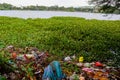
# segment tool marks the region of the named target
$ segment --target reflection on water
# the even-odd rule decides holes
[[[78,17],[82,17],[88,19],[92,19],[107,20],[120,20],[120,15],[110,14],[109,15],[98,13],[92,13],[78,12],[69,12],[55,11],[20,11],[10,10],[12,11],[8,10],[3,10],[5,11],[0,11],[0,16],[8,16],[12,17],[27,18],[49,18],[55,16],[67,16]]]

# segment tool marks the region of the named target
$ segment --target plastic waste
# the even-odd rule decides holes
[[[84,67],[90,67],[92,65],[89,63],[84,63]]]
[[[59,62],[58,61],[54,61],[50,63],[51,66],[53,70],[57,80],[61,80],[61,79],[65,78],[65,74],[62,73],[62,70]]]
[[[80,58],[79,56],[79,62],[83,62],[84,60],[85,59],[81,56]]]
[[[33,54],[22,54],[24,55],[19,55],[15,58],[18,60],[19,60],[23,61],[28,60],[35,57],[34,56]]]
[[[12,53],[14,50],[14,46],[10,45],[11,46],[7,46],[6,49],[8,52]]]
[[[24,54],[24,58],[25,57],[28,59],[34,58],[34,55],[32,54]]]
[[[8,59],[8,63],[12,65],[15,64],[13,61],[9,60]]]
[[[51,66],[49,65],[44,69],[44,73],[42,79],[43,80],[56,80],[56,78],[54,74]]]
[[[82,67],[83,67],[83,63],[76,63],[77,66]]]
[[[86,72],[92,72],[94,71],[90,68],[83,68],[82,70]]]
[[[61,79],[65,78],[65,74],[63,74],[61,69],[60,64],[58,61],[54,61],[50,63],[46,69],[45,67],[44,73],[42,79],[43,80],[48,80],[46,79],[55,80],[63,80]]]
[[[35,59],[38,59],[39,58],[37,54],[35,53],[33,53]]]
[[[103,67],[103,64],[99,62],[95,62],[95,66],[99,67]]]
[[[12,58],[15,59],[17,58],[17,53],[15,52],[12,53]]]
[[[76,57],[75,54],[72,56],[70,57],[73,59],[77,58]]]
[[[5,48],[7,49],[11,49],[15,47],[12,45],[10,45]]]
[[[16,59],[22,61],[24,61],[26,59],[22,56],[24,55],[19,55],[19,57],[18,55]]]
[[[36,58],[34,59],[38,59],[39,58],[36,52],[35,51],[31,51],[32,55]]]
[[[71,61],[72,59],[71,60],[70,56],[68,56],[64,58],[64,61]]]

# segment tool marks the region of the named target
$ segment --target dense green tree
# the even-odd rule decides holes
[[[68,11],[72,11],[72,12],[76,10],[72,7],[68,7],[67,9]]]
[[[96,5],[97,9],[100,9],[97,11],[101,12],[110,13],[120,13],[120,0],[90,0],[89,3],[95,5]]]
[[[90,7],[76,7],[78,8],[70,7],[66,7],[62,6],[60,7],[56,5],[54,6],[48,6],[50,7],[46,6],[42,6],[36,5],[25,6],[17,7],[10,4],[5,3],[1,4],[0,5],[0,10],[43,10],[56,11],[73,11],[71,12],[76,11],[86,12],[90,12],[94,9]]]
[[[3,3],[4,4],[0,4],[0,9],[3,10],[11,10],[13,6],[11,4]]]

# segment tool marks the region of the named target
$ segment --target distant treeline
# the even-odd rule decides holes
[[[47,7],[49,6],[39,6],[37,5],[33,6],[35,5],[25,6],[17,7],[7,3],[4,3],[0,4],[0,10],[42,10],[55,11],[72,11],[72,12],[76,11],[89,12],[93,12],[93,8],[88,6],[84,7],[76,7],[78,8],[71,7],[67,7],[61,6],[63,7],[56,6],[58,5]]]

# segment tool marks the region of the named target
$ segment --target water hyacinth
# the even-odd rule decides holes
[[[34,19],[24,19],[8,17],[0,17],[0,42],[1,47],[0,48],[2,48],[8,45],[12,45],[8,47],[8,48],[12,48],[15,49],[11,46],[13,45],[19,47],[34,46],[38,48],[42,51],[42,50],[46,51],[48,50],[52,54],[59,56],[59,58],[61,58],[63,57],[58,55],[71,55],[76,54],[76,56],[83,56],[84,58],[87,62],[94,61],[107,61],[111,60],[115,62],[108,64],[111,65],[115,66],[119,65],[119,59],[120,57],[117,55],[120,55],[119,53],[120,47],[120,22],[119,20],[115,21],[94,20],[87,20],[83,18],[71,17],[54,17],[47,19],[38,19],[40,18]],[[109,50],[115,51],[115,54],[112,54],[114,53]],[[8,52],[13,52],[13,50],[12,50]],[[85,51],[86,53],[86,54],[84,53]]]

